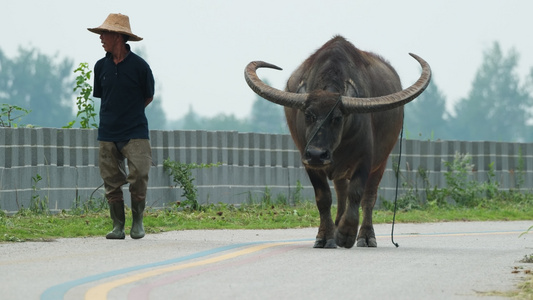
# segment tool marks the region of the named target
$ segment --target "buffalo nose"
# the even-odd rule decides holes
[[[330,152],[326,150],[322,149],[315,148],[311,148],[306,151],[305,155],[309,164],[320,164],[329,163],[330,161]]]

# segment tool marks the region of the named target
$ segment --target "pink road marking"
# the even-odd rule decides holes
[[[200,269],[202,270],[193,270],[189,272],[183,273],[173,276],[169,276],[162,278],[162,279],[148,284],[140,285],[131,289],[128,295],[128,300],[138,300],[149,299],[149,295],[152,290],[158,287],[170,284],[189,277],[211,271],[238,266],[254,262],[264,258],[270,257],[279,254],[298,248],[303,247],[308,245],[291,245],[293,246],[288,246],[266,253],[261,254],[261,253],[253,255],[251,257],[231,263],[227,263],[216,266]]]

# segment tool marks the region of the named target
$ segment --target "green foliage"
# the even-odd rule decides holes
[[[46,195],[43,199],[39,194],[40,189],[38,186],[39,182],[43,179],[42,178],[39,174],[36,174],[32,179],[32,189],[33,193],[29,209],[32,213],[39,214],[48,214],[49,212],[49,205],[48,207],[49,200],[47,196]]]
[[[221,204],[204,205],[201,210],[178,209],[156,210],[147,210],[144,218],[145,230],[150,234],[176,230],[211,229],[272,229],[318,227],[320,218],[314,201],[305,201],[298,205],[275,204],[269,205],[253,204],[255,205],[243,204],[239,205]],[[0,216],[0,241],[9,242],[40,241],[48,241],[58,238],[104,236],[110,229],[109,216],[107,212],[89,212],[82,214],[67,211],[58,214],[50,215],[31,213],[28,209],[28,213],[9,216]],[[410,223],[471,220],[476,221],[515,220],[530,220],[533,213],[533,205],[520,206],[510,202],[503,202],[500,206],[481,209],[460,207],[414,209],[397,215],[397,222],[410,222]],[[392,211],[374,210],[373,215],[374,224],[388,223],[392,218]],[[332,207],[332,214],[335,214],[336,207]]]
[[[517,169],[511,171],[511,174],[514,174],[515,178],[515,182],[514,183],[517,190],[524,184],[525,180],[525,161],[522,150],[522,147],[518,147],[518,154]]]
[[[0,106],[0,127],[19,127],[19,122],[21,118],[29,114],[32,110],[27,110],[18,106],[2,103]]]
[[[478,70],[470,91],[467,97],[458,102],[455,108],[456,116],[450,121],[453,126],[452,133],[456,140],[481,140],[518,141],[531,140],[532,134],[531,126],[528,122],[531,116],[529,108],[533,102],[532,96],[527,92],[527,86],[521,86],[517,71],[519,55],[513,48],[506,56],[502,50],[499,43],[495,42],[492,47],[485,52],[482,64]]]
[[[263,205],[267,205],[267,206],[272,204],[272,198],[271,189],[269,187],[265,187],[265,188],[261,202]]]
[[[533,204],[533,195],[528,193],[522,193],[515,189],[504,191],[499,191],[499,183],[495,180],[494,163],[488,164],[487,180],[482,180],[474,178],[474,166],[471,162],[471,155],[456,153],[452,161],[443,163],[448,169],[445,174],[446,186],[443,187],[431,186],[428,175],[427,170],[419,168],[414,179],[410,180],[400,173],[396,176],[400,176],[405,193],[398,197],[397,202],[397,208],[406,211],[414,209],[437,208],[457,207],[478,208],[497,207],[505,203],[513,203],[520,206]],[[390,210],[394,209],[394,203],[381,199],[384,208]],[[417,186],[420,181],[422,182],[422,187]],[[398,165],[392,167],[396,169]]]
[[[0,102],[19,107],[29,107],[33,111],[24,118],[26,124],[32,124],[44,127],[59,127],[68,122],[73,115],[71,98],[72,74],[72,61],[68,59],[59,60],[55,57],[46,55],[34,48],[24,48],[20,47],[17,56],[11,59],[7,57],[0,50]]]
[[[172,176],[173,180],[178,187],[184,190],[182,196],[186,198],[186,200],[182,202],[178,200],[177,205],[179,207],[185,207],[189,208],[193,210],[200,210],[201,206],[198,201],[197,196],[197,188],[193,185],[194,178],[192,174],[192,170],[195,169],[209,168],[219,166],[221,165],[221,163],[213,164],[198,164],[194,163],[190,164],[186,164],[179,162],[170,160],[170,157],[164,161],[163,165],[165,170]]]
[[[297,179],[296,187],[295,191],[292,194],[293,204],[296,205],[303,203],[304,199],[302,194],[303,188],[303,187],[300,181],[298,180]]]
[[[90,82],[91,74],[92,72],[89,68],[88,63],[80,63],[77,69],[74,70],[74,73],[80,73],[76,78],[76,85],[73,90],[74,92],[79,91],[79,95],[77,97],[77,102],[76,103],[78,111],[76,116],[77,118],[81,116],[80,127],[85,129],[94,128],[98,128],[98,125],[96,123],[96,118],[97,114],[95,109],[94,102],[91,97],[93,88]],[[68,123],[64,128],[71,128],[76,123],[76,119]]]
[[[533,231],[533,225],[529,227],[525,232],[521,233],[519,237],[521,237],[525,234],[528,234],[532,229]],[[531,257],[532,259],[531,263],[532,261],[533,263],[533,259],[530,255],[530,259]]]
[[[414,101],[405,106],[405,127],[406,137],[410,139],[426,139],[462,140],[519,141],[521,142],[533,139],[531,120],[532,115],[530,108],[533,103],[533,68],[522,85],[517,71],[519,59],[519,55],[513,48],[507,53],[503,52],[498,42],[494,42],[484,53],[482,64],[478,69],[470,90],[467,96],[457,101],[451,111],[447,111],[445,107],[446,100],[443,93],[436,87],[436,78],[433,78],[427,89]]]
[[[401,173],[396,173],[395,175],[400,177],[404,194],[397,198],[396,202],[397,208],[398,208],[404,211],[409,211],[415,209],[421,209],[424,205],[424,199],[433,199],[434,195],[436,195],[436,189],[432,189],[430,185],[427,170],[418,167],[417,174],[417,178],[412,179],[407,177]],[[381,198],[382,204],[383,207],[388,210],[394,210],[394,203]],[[398,170],[398,164],[394,162],[393,167],[394,170]],[[418,178],[421,179],[423,186],[421,187],[418,186]]]
[[[456,153],[452,162],[444,162],[444,166],[448,167],[448,171],[444,175],[446,179],[447,187],[442,190],[444,196],[452,199],[457,205],[471,207],[479,206],[485,199],[493,199],[498,190],[498,185],[494,180],[494,170],[493,163],[489,164],[488,180],[485,183],[470,179],[474,166],[471,162],[471,156],[467,154],[461,155],[463,154]]]
[[[103,211],[107,211],[109,207],[107,201],[104,197],[94,198],[93,199],[92,194],[87,200],[82,202],[79,195],[75,200],[72,208],[70,212],[71,213],[76,215],[80,215],[90,213],[97,213]]]
[[[274,205],[284,205],[289,204],[289,202],[286,195],[282,194],[273,195],[270,187],[267,186],[263,191],[249,191],[248,196],[247,205],[259,205],[262,207],[266,207]],[[300,197],[301,195],[297,196]],[[299,193],[299,191],[296,192]]]

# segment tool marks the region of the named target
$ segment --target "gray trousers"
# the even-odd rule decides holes
[[[145,201],[148,183],[148,178],[149,172],[152,162],[150,143],[148,139],[132,139],[119,150],[114,142],[109,142],[99,141],[99,167],[101,176],[104,182],[105,191],[105,195],[108,202],[119,201],[123,201],[122,185],[128,183],[132,201]],[[125,159],[127,160],[129,174],[126,174]]]

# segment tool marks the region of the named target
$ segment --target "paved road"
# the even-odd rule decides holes
[[[428,224],[397,224],[395,228],[395,241],[401,246],[397,249],[390,241],[391,225],[377,225],[378,248],[328,249],[312,249],[316,228],[279,230],[218,230],[180,231],[148,235],[140,240],[109,241],[102,238],[61,239],[53,242],[36,242],[0,244],[0,299],[280,299],[479,299],[479,292],[512,290],[524,275],[523,271],[512,273],[516,267],[532,269],[533,265],[518,262],[526,255],[533,254],[533,233],[519,237],[533,222],[455,222]]]

